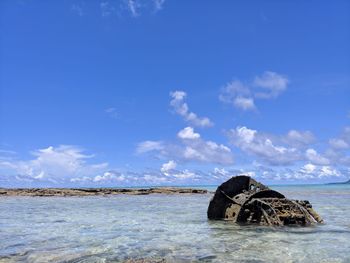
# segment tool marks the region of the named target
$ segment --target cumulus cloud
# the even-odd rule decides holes
[[[233,176],[242,175],[247,175],[251,177],[256,177],[257,175],[256,171],[250,168],[248,169],[239,168],[241,169],[228,169],[215,167],[213,171],[211,173],[212,178],[216,180],[218,180],[218,182],[222,182],[227,180]]]
[[[186,102],[185,103],[186,93],[183,91],[175,91],[170,93],[170,95],[172,99],[170,103],[170,105],[174,108],[175,112],[184,118],[184,120],[190,123],[195,126],[202,127],[209,127],[213,126],[213,124],[209,118],[205,117],[199,117],[194,113],[190,111],[188,106]]]
[[[299,146],[308,145],[314,142],[315,140],[315,138],[311,131],[304,131],[290,130],[287,135],[283,138],[286,143],[290,145]]]
[[[229,164],[233,162],[233,159],[231,151],[226,145],[218,144],[212,141],[206,141],[201,139],[199,134],[194,132],[193,128],[188,127],[183,130],[179,132],[184,147],[180,152],[182,159],[187,160],[191,160],[209,163]]]
[[[235,108],[246,111],[252,110],[256,110],[255,99],[269,99],[278,97],[282,92],[286,90],[289,82],[288,78],[284,76],[274,72],[270,71],[266,71],[260,76],[256,76],[252,82],[244,83],[238,80],[234,80],[226,84],[221,90],[219,97],[219,99],[223,102],[232,104]]]
[[[17,153],[14,151],[2,149],[0,149],[0,162],[2,161],[11,160],[15,157]]]
[[[239,126],[235,129],[231,129],[228,133],[229,138],[231,143],[243,151],[247,153],[255,156],[272,165],[285,165],[293,163],[301,158],[300,154],[296,148],[292,147],[283,146],[275,145],[270,138],[265,135],[259,134],[257,130],[250,129],[244,126],[242,127]]]
[[[233,102],[234,106],[241,109],[246,111],[249,110],[254,110],[256,108],[254,102],[253,98],[236,97]]]
[[[249,86],[245,85],[240,81],[238,80],[234,80],[234,81],[227,83],[225,87],[223,87],[219,96],[219,99],[223,102],[232,104],[237,108],[244,110],[251,110],[255,109],[254,99],[253,98]]]
[[[310,163],[306,164],[300,169],[301,172],[306,174],[310,174],[314,173],[315,169],[316,171],[316,166]]]
[[[341,176],[341,174],[338,170],[333,168],[329,166],[322,166],[320,170],[319,177],[331,177],[335,176],[337,177]]]
[[[233,159],[231,151],[227,146],[210,141],[201,141],[186,146],[184,150],[182,155],[183,159],[187,160],[191,160],[209,163],[229,164],[233,163]]]
[[[307,149],[305,154],[307,159],[308,160],[312,163],[314,164],[321,165],[326,165],[330,164],[330,160],[320,155],[315,149],[310,148],[308,149]]]
[[[325,152],[324,156],[329,159],[332,164],[336,164],[340,165],[349,166],[350,164],[350,156],[349,152],[350,148],[350,127],[346,126],[338,137],[329,139],[328,143],[329,147]]]
[[[284,91],[285,91],[289,82],[288,78],[285,76],[270,71],[266,71],[260,76],[256,76],[253,82],[253,86],[258,87],[256,88],[261,89],[264,91],[259,91],[259,90],[255,92],[255,97],[257,98],[261,98],[265,99],[274,98],[278,96]]]
[[[135,186],[155,184],[169,183],[171,181],[159,173],[147,173],[149,172],[141,173],[132,172],[130,171],[122,172],[112,170],[105,172],[100,175],[94,176],[86,176],[71,178],[70,182],[78,184],[84,186],[104,185],[119,186]]]
[[[178,172],[177,172],[171,175],[174,177],[178,179],[192,179],[197,178],[200,176],[195,173],[195,172],[187,170],[182,171]]]
[[[311,145],[315,143],[316,140],[314,135],[309,131],[304,131],[290,130],[286,135],[278,135],[259,132],[256,130],[248,128],[244,126],[239,126],[234,129],[231,129],[227,134],[232,144],[240,149],[244,152],[254,156],[268,164],[273,165],[282,165],[284,166],[292,164],[298,161],[307,160],[311,160],[305,157],[304,151]],[[310,158],[315,157],[309,155]]]
[[[87,160],[92,158],[92,155],[86,155],[83,149],[75,146],[67,145],[61,145],[57,147],[51,146],[47,148],[36,150],[32,152],[34,159],[28,160],[14,160],[0,161],[0,169],[6,172],[16,174],[20,176],[35,179],[56,181],[56,182],[79,175],[87,175],[96,173],[107,168],[109,163],[88,164]]]
[[[230,174],[225,168],[221,168],[215,167],[213,172],[213,176],[216,178],[225,177],[229,176]]]
[[[186,184],[191,182],[193,183],[194,182],[198,179],[202,177],[201,175],[196,173],[197,172],[191,171],[186,169],[181,171],[179,170],[172,169],[167,172],[167,173],[163,175],[163,173],[159,174],[155,173],[146,173],[146,174],[142,176],[142,178],[146,183],[151,184],[159,185],[162,184],[180,184],[184,183]]]
[[[334,167],[326,165],[315,165],[311,163],[306,163],[299,168],[297,167],[275,167],[273,168],[269,167],[265,167],[261,165],[254,167],[256,168],[255,172],[260,179],[265,180],[270,180],[277,181],[275,180],[286,181],[296,181],[321,182],[328,181],[341,180],[345,180],[349,175],[349,171],[342,172],[338,170]]]
[[[208,163],[229,164],[233,163],[233,156],[230,148],[222,144],[218,144],[212,141],[206,141],[201,138],[200,134],[195,132],[192,127],[188,127],[178,132],[178,138],[180,138],[179,143],[165,143],[159,144],[158,142],[148,141],[142,142],[138,145],[137,152],[142,153],[152,151],[159,156],[166,158],[170,158],[185,161],[192,161]]]
[[[108,186],[172,185],[186,184],[193,183],[204,183],[213,184],[220,183],[235,175],[244,174],[267,180],[327,180],[332,181],[335,177],[338,180],[345,180],[350,174],[350,169],[346,170],[340,170],[330,165],[317,165],[310,162],[303,165],[299,170],[284,167],[265,167],[255,162],[253,165],[245,168],[216,168],[211,172],[197,171],[186,169],[178,169],[179,164],[172,159],[162,164],[159,170],[144,171],[140,172],[111,170],[106,163],[91,164],[89,161],[94,157],[85,153],[82,149],[72,146],[59,146],[57,147],[50,147],[34,151],[33,154],[34,158],[27,161],[11,160],[0,160],[0,182],[4,187],[9,181],[13,187],[15,182],[20,182],[24,185],[29,185],[34,186],[33,182],[39,183],[42,182],[42,186],[48,186],[48,182],[56,186],[61,185],[96,186],[97,185]],[[256,136],[254,132],[247,132],[245,139],[246,142],[254,142]],[[182,150],[187,149],[184,144]],[[12,175],[6,173],[11,170]],[[205,159],[210,157],[200,157]]]
[[[178,135],[179,138],[184,139],[196,139],[200,138],[200,134],[199,133],[195,133],[193,128],[191,127],[188,127],[184,128],[185,129],[179,131],[177,135]]]
[[[93,178],[93,181],[96,182],[114,181],[124,181],[125,179],[125,175],[111,171],[110,171],[103,173],[103,175],[98,175]]]
[[[167,178],[159,176],[154,174],[149,174],[147,173],[142,176],[142,180],[144,180],[147,184],[158,185],[160,184],[170,182],[167,179]]]
[[[181,182],[187,184],[195,181],[203,176],[201,174],[190,170],[176,170],[177,164],[174,160],[170,160],[162,165],[160,171],[144,171],[143,172],[110,170],[108,163],[90,163],[94,156],[86,154],[84,150],[76,146],[64,145],[55,147],[51,146],[43,149],[39,149],[32,152],[33,158],[29,160],[5,159],[0,159],[0,182],[2,186],[49,186],[70,186],[74,185],[81,186],[94,186],[99,185],[108,186],[126,186],[157,185],[172,184],[177,185]],[[159,147],[153,147],[153,149],[159,149]]]
[[[144,141],[138,144],[136,150],[137,153],[140,154],[153,151],[162,151],[165,147],[163,142],[161,141],[153,141],[147,140],[149,141]]]
[[[337,169],[333,168],[330,166],[316,166],[312,164],[309,163],[300,168],[299,170],[295,171],[290,171],[286,173],[284,177],[287,179],[296,179],[300,180],[313,179],[322,179],[327,178],[342,177],[342,175]]]
[[[345,127],[342,132],[338,138],[332,138],[329,140],[329,144],[332,149],[339,150],[345,150],[350,148],[350,127]]]
[[[349,145],[345,140],[337,138],[333,138],[329,140],[329,144],[332,148],[337,149],[348,149],[349,147]]]
[[[171,160],[168,162],[163,164],[160,170],[161,170],[162,173],[166,175],[169,175],[169,171],[173,170],[177,167],[177,163],[175,161]]]

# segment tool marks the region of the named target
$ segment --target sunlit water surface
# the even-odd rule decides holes
[[[331,185],[329,186],[285,186],[272,188],[280,191],[290,198],[310,200],[314,207],[323,217],[326,223],[320,226],[304,228],[298,227],[275,228],[265,227],[239,226],[228,222],[216,221],[208,221],[206,215],[207,206],[212,194],[200,195],[163,195],[131,196],[123,195],[104,197],[0,197],[0,262],[119,262],[128,259],[138,259],[142,258],[155,259],[163,258],[168,262],[341,262],[350,262],[350,185]]]

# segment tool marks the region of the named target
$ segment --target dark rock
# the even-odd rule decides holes
[[[321,217],[313,210],[311,204],[307,201],[292,200],[288,199],[282,194],[271,189],[246,175],[233,177],[218,187],[213,198],[210,202],[207,213],[209,219],[220,220],[227,220],[239,223],[250,223],[264,225],[276,225],[280,226],[287,225],[308,225],[323,222]]]
[[[137,195],[160,194],[206,194],[208,190],[200,189],[183,188],[171,187],[160,187],[158,188],[146,188],[142,189],[130,188],[126,189],[118,188],[18,188],[10,189],[0,188],[0,196],[39,196],[43,197],[50,196],[95,196],[99,195],[104,196],[125,194],[130,195]]]

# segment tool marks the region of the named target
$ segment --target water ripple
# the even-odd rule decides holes
[[[277,227],[244,226],[222,221],[207,221],[206,210],[211,195],[195,195],[173,196],[162,195],[146,196],[125,196],[70,198],[36,198],[14,197],[1,199],[0,210],[7,213],[0,213],[0,262],[121,262],[128,259],[163,259],[167,262],[339,262],[350,262],[350,226],[348,220],[350,216],[350,205],[348,201],[350,196],[350,188],[310,188],[304,187],[292,189],[283,187],[282,192],[286,192],[288,198],[309,199],[317,211],[324,217],[326,224],[308,228],[296,227],[283,228]]]

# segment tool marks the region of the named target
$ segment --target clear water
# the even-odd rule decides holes
[[[47,197],[0,197],[0,262],[119,262],[128,259],[148,258],[153,259],[165,258],[169,262],[335,262],[350,262],[350,185],[333,185],[331,186],[304,186],[272,187],[291,198],[310,200],[315,208],[325,219],[326,224],[307,228],[295,227],[283,228],[240,226],[228,222],[208,221],[206,217],[207,205],[212,195],[164,195],[130,196],[123,195],[108,197]]]

